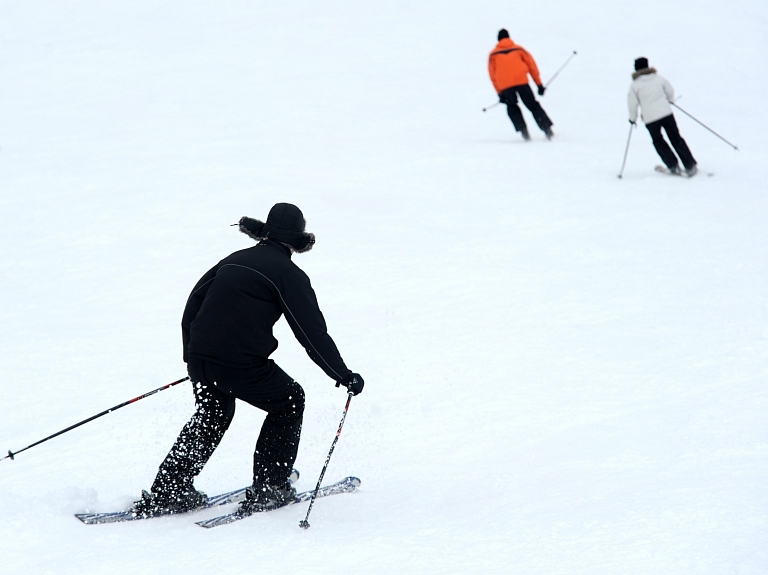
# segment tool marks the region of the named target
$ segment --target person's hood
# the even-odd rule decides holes
[[[494,49],[494,52],[500,50],[508,49],[518,47],[510,38],[504,38],[500,40]]]
[[[653,74],[657,73],[656,69],[652,67],[648,67],[650,68],[645,68],[638,70],[632,74],[632,79],[634,80],[642,76],[647,75]]]

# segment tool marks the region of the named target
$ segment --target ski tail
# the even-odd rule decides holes
[[[143,516],[133,514],[129,509],[124,511],[99,513],[89,513],[75,514],[76,518],[88,525],[130,521],[145,519]],[[242,488],[232,491],[209,497],[205,504],[192,509],[186,513],[234,503],[238,503],[245,498],[246,486]],[[289,479],[292,484],[298,481],[300,474],[298,470],[293,469]],[[166,515],[158,515],[159,518]]]

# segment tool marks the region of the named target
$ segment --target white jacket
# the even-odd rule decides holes
[[[628,96],[629,118],[633,122],[637,120],[637,112],[638,104],[642,109],[642,121],[647,124],[673,114],[670,104],[674,99],[674,90],[670,83],[663,77],[657,74],[655,68],[646,68],[633,74],[633,81],[630,87]]]

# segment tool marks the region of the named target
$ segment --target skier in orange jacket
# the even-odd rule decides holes
[[[518,95],[527,108],[531,111],[538,126],[550,140],[554,135],[551,129],[553,123],[534,96],[528,82],[528,74],[533,79],[537,86],[539,95],[544,96],[545,88],[541,81],[537,66],[531,54],[511,40],[507,29],[501,29],[498,34],[498,43],[489,56],[488,68],[491,80],[499,96],[499,100],[507,105],[508,114],[516,130],[521,133],[525,140],[531,140],[526,124],[517,102]]]

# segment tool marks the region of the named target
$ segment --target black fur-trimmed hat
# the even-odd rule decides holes
[[[635,58],[634,65],[635,71],[637,71],[648,68],[649,66],[648,59],[644,57],[640,57],[636,59]]]
[[[239,221],[239,230],[255,240],[271,239],[289,245],[295,249],[297,253],[304,253],[312,249],[315,242],[315,235],[305,231],[306,222],[301,211],[297,206],[287,203],[278,203],[271,208],[266,223],[249,217],[242,217]]]

